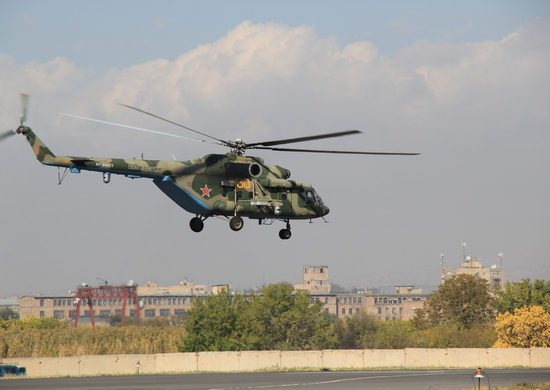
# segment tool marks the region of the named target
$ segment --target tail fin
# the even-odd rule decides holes
[[[43,163],[51,162],[57,156],[51,152],[51,151],[36,135],[29,127],[25,126],[21,126],[17,129],[17,133],[24,134],[31,145],[36,156],[39,161]]]

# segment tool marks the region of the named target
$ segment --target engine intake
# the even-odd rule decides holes
[[[254,163],[248,164],[227,162],[224,165],[225,170],[227,175],[238,178],[258,178],[262,173],[262,168],[260,164]]]

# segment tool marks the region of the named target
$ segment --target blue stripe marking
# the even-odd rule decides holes
[[[212,209],[199,199],[194,196],[184,188],[171,180],[166,180],[167,176],[162,180],[153,180],[154,184],[178,205],[187,211],[194,214],[207,214],[212,212]]]

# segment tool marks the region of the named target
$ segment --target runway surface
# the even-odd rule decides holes
[[[346,371],[324,372],[244,373],[177,374],[171,375],[144,375],[54,378],[19,378],[0,380],[0,389],[21,390],[110,390],[221,390],[272,389],[327,390],[342,389],[353,390],[358,389],[403,390],[472,389],[474,385],[472,379],[475,370],[396,370],[392,371]],[[500,387],[524,382],[531,383],[550,382],[550,369],[513,369],[491,370],[486,370],[490,383],[485,379],[481,381],[482,386]]]

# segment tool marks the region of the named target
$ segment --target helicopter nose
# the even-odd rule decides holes
[[[328,206],[324,206],[324,215],[327,215],[330,211],[329,207]]]

